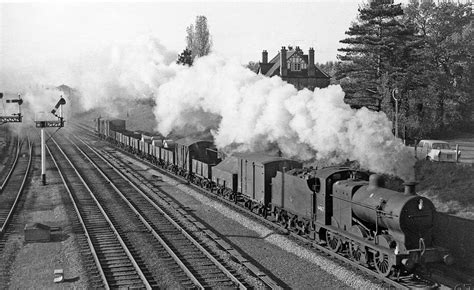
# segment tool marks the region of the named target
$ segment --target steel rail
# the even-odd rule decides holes
[[[20,148],[22,145],[22,143],[20,143],[20,138],[17,138],[16,154],[15,157],[13,164],[10,169],[9,172],[0,186],[0,194],[11,176],[14,170],[18,160],[20,152]]]
[[[159,242],[163,246],[167,252],[185,273],[193,282],[197,286],[201,289],[205,288],[186,266],[179,258],[174,252],[168,244],[160,236],[152,227],[143,217],[123,194],[107,176],[97,165],[94,161],[92,161],[86,153],[74,144],[74,142],[70,141],[93,165],[109,183],[113,188],[119,195],[122,200],[124,201],[140,220],[144,225],[150,232]]]
[[[50,138],[60,151],[71,166],[74,170],[81,181],[96,204],[98,208],[114,233],[118,241],[122,247],[140,278],[147,289],[152,289],[152,288],[139,266],[117,230],[108,216],[102,206],[96,198],[94,194],[91,190],[82,176],[66,154],[61,148],[54,138]]]
[[[86,238],[97,268],[104,284],[105,289],[109,290],[110,288],[104,272],[99,260],[98,255],[92,242],[92,240],[84,220],[83,219],[78,206],[73,196],[69,186],[66,181],[62,172],[59,166],[48,145],[45,144],[46,148],[54,163],[57,169],[61,179],[64,185],[76,212],[78,218],[84,231]]]
[[[229,278],[241,289],[246,289],[248,288],[223,265],[197,241],[182,227],[177,223],[138,187],[125,175],[119,170],[109,161],[105,158],[96,150],[75,135],[76,140],[77,139],[90,149],[97,156],[105,162],[119,175],[125,180],[144,198],[176,228],[190,241]],[[156,238],[160,241],[167,251],[180,266],[182,265],[183,269],[187,274],[192,276],[193,281],[195,281],[197,286],[204,288],[200,282],[182,262],[168,245],[142,216],[138,211],[134,205],[132,205],[119,189],[110,181],[106,175],[85,152],[74,144],[84,155],[91,162],[92,162],[101,173],[110,183],[121,197],[129,206]]]
[[[20,198],[23,192],[24,187],[31,168],[32,160],[32,154],[33,148],[32,144],[28,138],[27,144],[28,142],[29,150],[29,158],[27,168],[21,184],[12,207],[11,207],[6,219],[5,219],[0,230],[0,234],[3,234],[11,219],[18,204]],[[18,153],[20,150],[20,148],[18,148]]]

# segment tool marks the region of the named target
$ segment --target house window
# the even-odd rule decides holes
[[[300,71],[305,68],[304,66],[305,64],[303,60],[301,58],[297,57],[293,57],[289,60],[287,68],[288,67],[291,71]]]

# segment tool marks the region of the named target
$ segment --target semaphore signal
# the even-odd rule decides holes
[[[23,103],[23,101],[20,94],[18,94],[18,99],[5,99],[6,103],[17,103],[18,105],[18,113],[13,113],[12,115],[8,116],[0,116],[0,125],[6,123],[17,123],[22,122],[21,106]],[[3,97],[4,97],[3,93],[0,93],[0,98],[3,102]]]
[[[65,122],[64,118],[62,114],[62,106],[66,104],[66,100],[61,96],[59,100],[51,112],[58,120],[35,120],[36,126],[37,128],[41,128],[41,163],[42,181],[43,185],[46,185],[46,176],[45,172],[46,168],[45,161],[45,143],[44,128],[55,127],[59,129],[63,127]]]

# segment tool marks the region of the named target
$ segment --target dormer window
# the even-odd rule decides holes
[[[287,67],[292,71],[300,71],[306,68],[306,64],[302,58],[298,55],[295,55],[290,58],[289,59],[287,64],[289,65]]]

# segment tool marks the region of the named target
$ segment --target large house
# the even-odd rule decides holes
[[[317,87],[319,88],[323,88],[328,86],[330,82],[330,77],[315,66],[314,59],[314,49],[310,47],[308,55],[305,55],[301,49],[297,46],[294,50],[290,45],[288,48],[282,47],[279,53],[272,59],[268,62],[268,53],[265,49],[262,53],[262,62],[259,62],[258,73],[271,77],[277,75],[287,82],[292,84],[299,90],[305,88],[313,90]]]

